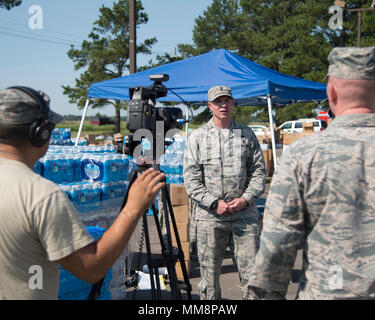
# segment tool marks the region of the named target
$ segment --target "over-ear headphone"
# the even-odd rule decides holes
[[[40,147],[44,145],[48,141],[55,126],[54,124],[48,121],[48,117],[50,109],[47,103],[41,95],[35,90],[31,88],[23,86],[13,86],[6,89],[17,89],[24,92],[30,96],[38,103],[41,108],[41,117],[40,117],[32,122],[29,127],[29,138],[31,143],[35,146]]]

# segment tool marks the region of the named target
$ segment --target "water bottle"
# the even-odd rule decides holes
[[[116,163],[115,159],[113,154],[106,154],[103,159],[104,163],[103,162],[104,170],[103,182],[110,182],[117,181],[118,179]]]
[[[42,176],[43,176],[43,165],[41,161],[39,160],[38,159],[34,165],[34,168],[33,169],[34,173],[38,174]]]
[[[82,180],[81,167],[81,155],[78,153],[74,153],[76,154],[72,154],[72,159],[73,177],[73,181],[80,181]]]
[[[81,162],[81,171],[82,179],[87,180],[98,181],[102,181],[104,176],[104,166],[101,158],[102,157],[93,155],[86,154],[82,157]]]
[[[115,193],[113,183],[102,183],[101,186],[102,201],[110,200],[115,198]]]
[[[119,173],[119,181],[126,181],[128,178],[128,162],[129,162],[126,156],[124,155],[119,155],[118,161]]]
[[[113,157],[113,161],[115,166],[115,170],[112,173],[112,181],[116,182],[121,180],[121,174],[122,166],[121,155],[119,154],[113,154],[112,157]]]
[[[115,198],[123,198],[125,194],[126,188],[126,186],[124,182],[117,182],[113,184],[115,185],[114,186]]]
[[[47,180],[48,179],[58,184],[61,182],[61,178],[59,174],[59,156],[62,156],[58,154],[51,154],[47,156],[46,157],[45,164],[45,168],[47,168],[48,172],[47,176],[48,176]]]
[[[112,145],[107,143],[104,147],[103,150],[104,153],[114,153],[115,151],[115,146]]]
[[[50,177],[50,165],[51,167],[50,158],[50,154],[47,153],[44,157],[39,160],[42,162],[44,169],[44,175],[43,175],[46,179],[51,180]]]
[[[59,185],[58,185],[62,191],[66,194],[70,201],[71,199],[72,201],[72,186],[67,184],[61,184]]]
[[[56,178],[55,182],[58,183],[69,182],[68,180],[67,182],[67,177],[65,175],[68,164],[67,163],[66,155],[61,153],[59,153],[55,155],[55,161],[57,169],[55,177]]]
[[[72,185],[71,196],[72,194],[72,202],[77,205],[81,205],[86,203],[85,188],[85,187],[83,184],[79,183]]]
[[[56,140],[58,140],[60,137],[60,130],[59,128],[55,128],[52,132],[51,137],[51,139]]]
[[[101,191],[101,187],[100,183],[96,182],[94,183],[85,183],[84,186],[85,195],[86,203],[89,204],[95,204],[99,202],[100,202]]]
[[[70,183],[74,181],[74,177],[75,175],[73,165],[74,160],[73,159],[73,155],[71,154],[65,154],[67,155],[63,156],[63,168],[62,177],[61,181],[64,182]]]
[[[64,140],[70,140],[71,138],[71,129],[69,128],[65,128],[64,130],[63,128],[62,136]]]

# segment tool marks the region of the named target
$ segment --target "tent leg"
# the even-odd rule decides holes
[[[270,123],[271,136],[272,146],[272,150],[273,154],[274,168],[276,171],[277,167],[276,148],[275,134],[274,129],[274,125],[272,111],[272,103],[271,96],[267,94],[268,110],[269,117]]]
[[[86,115],[88,109],[89,103],[89,99],[87,99],[86,102],[84,109],[83,115],[82,116],[80,125],[77,135],[76,139],[75,146],[78,146],[79,141],[83,126]]]
[[[188,123],[189,117],[189,109],[187,106],[186,117],[186,127],[185,125],[186,129],[186,143],[188,143],[189,129],[189,121]]]

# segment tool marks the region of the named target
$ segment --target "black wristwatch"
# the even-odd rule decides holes
[[[218,200],[215,200],[210,206],[210,210],[215,210],[217,208],[218,204]]]

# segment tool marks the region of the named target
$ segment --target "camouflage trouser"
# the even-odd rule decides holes
[[[195,218],[195,210],[197,205],[195,201],[190,198],[189,199],[189,233],[190,245],[193,246],[191,247],[196,246],[197,240],[197,226]]]
[[[200,265],[201,280],[198,285],[201,300],[214,300],[221,299],[220,275],[220,271],[226,249],[230,241],[231,234],[233,236],[234,254],[239,273],[240,282],[243,298],[246,299],[248,295],[247,289],[248,277],[255,260],[255,255],[259,248],[259,242],[260,230],[258,220],[254,218],[247,218],[242,220],[230,221],[197,221],[197,237],[198,257]]]

